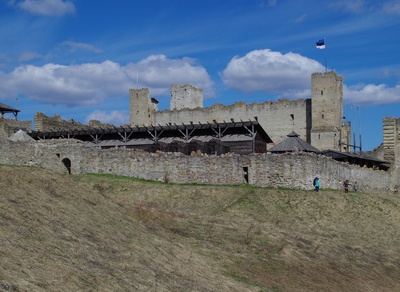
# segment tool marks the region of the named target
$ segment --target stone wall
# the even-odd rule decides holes
[[[53,117],[46,116],[46,115],[40,112],[39,112],[34,115],[34,130],[36,131],[40,131],[44,132],[49,131],[59,131],[60,129],[65,130],[85,129],[89,127],[88,125],[85,125],[75,121],[71,119],[71,120],[67,121],[62,119],[60,115],[56,115]]]
[[[9,137],[20,129],[26,132],[30,132],[32,129],[32,122],[30,121],[21,121],[13,119],[0,118],[0,138],[4,139]]]
[[[170,123],[174,123],[178,124],[191,122],[196,123],[200,122],[204,123],[216,121],[221,122],[225,121],[230,122],[232,117],[236,121],[253,119],[256,117],[266,132],[276,144],[287,138],[287,135],[294,131],[304,140],[310,142],[310,138],[308,134],[311,127],[311,99],[303,100],[303,99],[292,101],[284,99],[276,102],[268,101],[261,103],[257,103],[247,104],[243,102],[239,102],[229,106],[217,104],[207,108],[202,108],[179,110],[165,110],[154,113],[154,124],[164,125]]]
[[[60,115],[55,115],[54,117],[50,117],[42,113],[39,112],[34,115],[34,130],[37,131],[46,132],[59,131],[64,130],[62,131],[76,130],[96,128],[106,128],[113,127],[113,125],[100,123],[100,121],[94,120],[89,121],[88,125],[83,124],[72,119],[70,120],[63,120]]]
[[[177,109],[178,110],[186,108],[203,108],[203,101],[204,97],[203,90],[199,88],[193,86],[189,84],[172,84],[170,87],[171,96],[170,105],[171,110]]]
[[[346,144],[344,145],[350,144],[348,133],[348,129],[343,128],[343,92],[342,77],[337,75],[335,72],[326,72],[324,73],[313,73],[311,79],[312,117],[311,144],[318,149],[323,150],[329,149],[334,150],[340,150],[341,143]],[[342,141],[339,140],[341,136]]]
[[[302,153],[290,154],[256,154],[245,156],[230,154],[219,156],[196,155],[192,156],[187,156],[180,153],[150,153],[132,149],[115,148],[106,150],[84,147],[82,141],[72,140],[48,140],[29,142],[22,142],[0,141],[0,164],[36,166],[60,173],[68,173],[68,165],[72,174],[97,173],[106,173],[174,183],[188,183],[234,185],[246,184],[245,171],[247,171],[249,185],[264,187],[286,187],[304,189],[312,189],[312,181],[315,176],[321,177],[322,188],[337,189],[342,189],[341,182],[348,178],[351,182],[357,181],[361,191],[369,192],[397,190],[400,184],[398,173],[373,170],[335,161],[327,157],[319,155]]]
[[[203,108],[202,90],[194,87],[189,84],[180,85],[172,84],[171,89],[171,95],[170,110],[159,111],[151,109],[149,93],[141,96],[138,90],[131,90],[130,117],[131,125],[138,124],[142,125],[158,124],[163,125],[171,123],[202,123],[211,122],[215,120],[219,122],[234,120],[252,120],[257,117],[261,125],[272,139],[275,145],[283,141],[294,130],[300,137],[320,150],[334,149],[339,150],[342,145],[350,144],[351,133],[350,124],[344,127],[342,123],[343,113],[343,90],[342,77],[332,72],[314,73],[311,77],[311,99],[290,101],[286,99],[275,102],[267,101],[263,103],[248,104],[240,102],[230,106],[225,106],[218,104],[208,108]],[[137,100],[133,98],[132,91],[138,96]]]
[[[385,117],[383,121],[383,156],[385,160],[393,162],[395,161],[396,140],[397,132],[397,126],[396,119],[393,117]]]
[[[154,113],[158,111],[158,101],[150,96],[150,92],[148,88],[143,88],[139,89],[129,89],[130,99],[130,125],[134,126],[138,125],[140,126],[145,125],[149,125],[154,124]]]

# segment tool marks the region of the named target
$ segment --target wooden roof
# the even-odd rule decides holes
[[[13,113],[16,117],[18,113],[19,112],[21,111],[17,109],[0,102],[0,111],[1,115],[4,115],[6,113]]]
[[[271,152],[294,152],[298,151],[311,152],[319,153],[321,151],[316,148],[310,144],[300,138],[298,134],[293,131],[288,135],[287,136],[288,138],[273,147],[268,150]]]
[[[109,140],[121,141],[125,143],[135,143],[130,140],[150,139],[154,142],[158,142],[162,138],[179,138],[188,142],[192,139],[203,140],[209,140],[212,138],[227,141],[230,137],[236,140],[238,135],[244,136],[251,139],[258,135],[267,143],[272,143],[271,139],[262,127],[257,120],[241,121],[236,122],[232,118],[230,122],[220,122],[204,123],[174,124],[143,126],[125,126],[106,128],[97,128],[53,131],[49,132],[33,131],[28,135],[37,140],[42,139],[73,138],[93,143],[98,144],[102,141],[111,141]]]
[[[347,162],[351,164],[356,164],[361,166],[365,166],[379,169],[383,170],[387,170],[390,166],[390,162],[369,157],[358,153],[352,152],[342,152],[334,150],[326,150],[322,152],[323,155],[331,157],[335,160],[340,161]]]

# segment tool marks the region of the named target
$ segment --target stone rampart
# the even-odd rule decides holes
[[[253,119],[257,117],[259,122],[274,142],[276,144],[286,139],[288,134],[294,131],[305,141],[310,142],[310,138],[308,134],[311,128],[311,99],[291,101],[284,99],[276,102],[268,101],[261,103],[257,103],[247,104],[243,102],[239,102],[229,106],[217,104],[207,108],[184,109],[178,110],[165,110],[154,113],[154,124],[164,125],[170,123],[174,123],[178,124],[191,122],[196,123],[200,122],[203,123],[216,121],[221,122],[225,121],[230,122],[232,117],[236,121]]]
[[[13,119],[10,119],[0,118],[0,138],[7,138],[9,137],[20,129],[24,130],[24,131],[28,132],[32,130],[32,122],[30,121],[21,121]]]
[[[242,156],[235,154],[216,156],[199,155],[187,156],[180,153],[150,153],[133,149],[115,148],[106,150],[97,148],[86,148],[79,140],[48,140],[29,142],[14,142],[3,140],[0,144],[0,163],[4,164],[34,166],[40,167],[60,173],[82,174],[87,173],[106,173],[174,183],[186,183],[236,185],[247,183],[254,186],[267,187],[284,187],[304,189],[312,189],[312,181],[315,176],[321,177],[322,188],[337,189],[342,189],[341,182],[348,178],[351,182],[358,181],[360,191],[369,192],[397,190],[400,184],[398,172],[386,172],[335,161],[327,157],[315,154],[298,153],[286,154],[255,154],[247,156]]]
[[[56,115],[51,117],[39,112],[34,115],[34,130],[44,132],[59,131],[63,130],[64,131],[79,130],[83,129],[100,128],[108,128],[113,127],[113,125],[100,123],[100,121],[94,120],[89,121],[88,125],[83,124],[72,119],[70,120],[63,120],[60,115]]]

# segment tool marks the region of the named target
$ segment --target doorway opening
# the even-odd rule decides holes
[[[67,158],[64,158],[62,161],[62,162],[66,168],[68,172],[68,174],[71,174],[71,160]]]
[[[249,183],[248,178],[249,180],[248,173],[248,167],[243,167],[243,175],[245,183],[247,184]]]

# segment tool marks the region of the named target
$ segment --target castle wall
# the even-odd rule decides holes
[[[58,114],[53,117],[46,116],[45,114],[39,112],[34,115],[34,130],[37,131],[47,132],[58,131],[66,131],[86,129],[97,128],[108,128],[114,126],[110,124],[103,124],[96,120],[91,120],[88,125],[83,124],[72,119],[70,120],[63,120]]]
[[[21,121],[13,119],[0,118],[0,138],[4,139],[9,137],[20,129],[27,132],[32,130],[32,122],[30,121]]]
[[[34,115],[34,130],[36,131],[40,131],[44,132],[49,131],[69,130],[82,129],[86,129],[90,127],[87,125],[82,124],[73,120],[71,120],[67,121],[62,119],[61,116],[57,115],[53,117],[46,116],[45,114],[39,112]]]
[[[191,121],[195,124],[199,122],[204,123],[216,121],[221,122],[225,121],[230,122],[232,117],[236,121],[254,119],[256,116],[261,125],[274,142],[276,144],[284,140],[290,132],[295,131],[304,140],[309,142],[310,138],[308,134],[310,130],[311,124],[310,118],[311,116],[311,99],[290,101],[286,99],[275,102],[269,101],[262,103],[257,103],[247,104],[243,102],[236,103],[230,106],[216,104],[208,108],[200,109],[201,108],[177,110],[165,110],[154,113],[154,124],[164,125],[170,123],[175,124],[187,123]]]
[[[171,86],[171,96],[170,109],[159,112],[149,107],[150,99],[148,92],[141,95],[138,90],[130,90],[131,102],[131,125],[138,124],[143,125],[158,124],[163,125],[167,124],[196,123],[202,123],[211,122],[215,120],[219,122],[234,120],[236,121],[253,119],[257,117],[260,123],[276,145],[285,139],[290,132],[294,131],[304,140],[320,150],[330,149],[347,151],[347,144],[351,144],[351,130],[350,125],[343,125],[343,90],[342,77],[333,72],[325,72],[323,73],[313,73],[311,77],[311,99],[290,101],[285,99],[275,102],[267,101],[263,103],[247,104],[241,101],[230,106],[218,104],[208,108],[203,108],[202,90],[188,84]],[[136,100],[132,95],[133,91],[137,96]]]
[[[221,156],[209,156],[205,155],[189,156],[178,153],[149,153],[138,150],[117,148],[105,150],[94,148],[86,148],[79,140],[46,140],[31,142],[22,142],[0,141],[0,163],[4,164],[36,166],[60,173],[69,173],[63,161],[71,161],[71,174],[98,173],[106,173],[174,183],[194,183],[205,184],[238,185],[245,183],[244,170],[248,170],[248,183],[253,186],[268,187],[286,187],[304,189],[312,189],[312,181],[315,176],[321,177],[322,188],[337,189],[342,189],[341,182],[347,179],[358,182],[361,191],[370,192],[396,190],[400,184],[399,177],[388,172],[364,168],[333,160],[327,157],[315,154],[300,153],[296,154],[256,154],[245,156],[234,154],[229,154]]]

